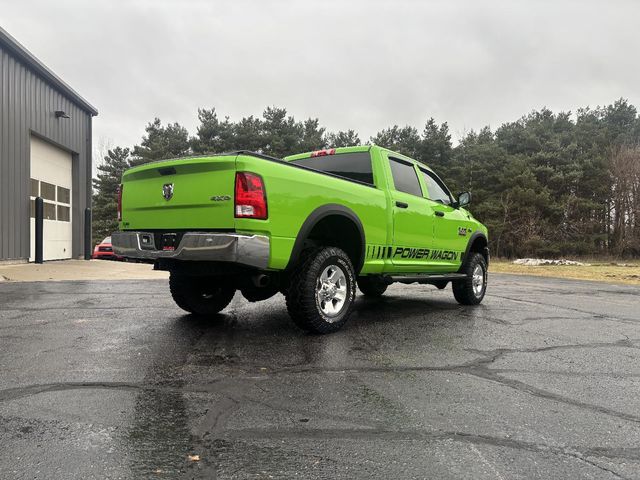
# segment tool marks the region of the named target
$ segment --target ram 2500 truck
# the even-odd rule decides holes
[[[112,234],[113,250],[120,256],[154,261],[156,269],[170,271],[170,291],[178,307],[197,315],[214,315],[227,307],[238,289],[248,301],[261,301],[282,291],[292,320],[303,329],[317,333],[335,332],[345,324],[353,307],[357,284],[364,296],[381,296],[392,282],[432,284],[441,289],[451,283],[455,299],[466,306],[480,303],[486,293],[489,256],[487,229],[464,208],[472,200],[469,191],[454,197],[439,177],[428,166],[379,146],[359,146],[309,152],[280,159],[246,151],[155,162],[132,168],[124,173],[118,201],[119,231]]]

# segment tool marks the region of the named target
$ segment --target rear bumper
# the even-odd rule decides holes
[[[115,253],[128,258],[149,259],[170,259],[192,261],[216,261],[236,263],[264,269],[268,268],[270,249],[270,242],[269,237],[261,235],[247,235],[224,233],[190,232],[183,235],[181,240],[175,250],[157,250],[153,232],[145,232],[125,231],[112,233],[112,246]]]

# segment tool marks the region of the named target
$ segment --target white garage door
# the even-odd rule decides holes
[[[35,260],[35,197],[41,196],[44,200],[43,252],[44,260],[64,259],[72,257],[72,217],[71,213],[72,183],[72,154],[35,137],[31,137],[31,238],[30,261]]]

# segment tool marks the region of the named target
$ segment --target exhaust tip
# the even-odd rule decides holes
[[[271,279],[269,275],[263,274],[258,274],[260,275],[255,275],[251,278],[255,286],[258,287],[262,288],[267,286],[271,283]]]

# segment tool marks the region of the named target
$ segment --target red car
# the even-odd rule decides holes
[[[125,258],[115,254],[113,251],[111,241],[111,237],[109,236],[104,239],[103,241],[95,246],[92,256],[93,259],[123,260]]]

